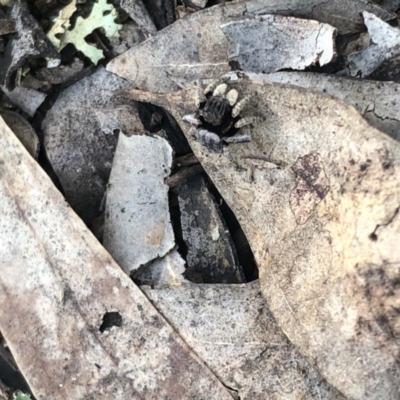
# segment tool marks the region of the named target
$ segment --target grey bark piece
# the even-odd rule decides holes
[[[124,11],[128,13],[131,18],[135,21],[137,25],[143,32],[146,36],[150,36],[158,31],[157,30],[149,14],[142,1],[143,0],[120,0],[120,6]]]
[[[251,131],[252,142],[226,146],[222,153],[212,153],[199,143],[195,130],[182,121],[183,116],[195,112],[198,91],[196,87],[166,95],[130,90],[131,97],[139,101],[150,101],[169,110],[180,124],[195,154],[236,216],[247,237],[259,269],[262,292],[279,325],[288,337],[318,368],[328,381],[350,399],[398,399],[400,395],[398,352],[400,335],[398,307],[400,295],[397,283],[400,273],[398,237],[400,232],[400,144],[368,124],[354,108],[327,95],[289,86],[261,83],[244,79],[229,86],[238,90],[240,97],[249,96],[250,101],[241,113],[242,118],[251,117],[256,119]],[[265,167],[254,168],[253,179],[249,181],[246,167],[253,162],[265,161]]]
[[[261,294],[259,280],[249,284],[231,285],[185,285],[152,289],[146,285],[140,288],[168,321],[172,324],[179,334],[219,378],[227,386],[236,391],[241,400],[255,400],[274,399],[278,400],[319,399],[329,400],[338,399],[344,400],[344,397],[328,384],[287,339],[276,323]]]
[[[72,78],[80,72],[84,67],[84,62],[77,58],[76,57],[70,65],[61,65],[52,69],[44,68],[41,69],[36,72],[36,75],[40,80],[49,82],[51,84],[59,84],[63,83]]]
[[[364,22],[367,27],[370,38],[372,43],[367,49],[350,54],[347,56],[348,66],[339,74],[360,77],[366,77],[370,75],[380,66],[386,61],[392,59],[400,54],[400,29],[397,27],[393,27],[381,20],[376,15],[366,12],[363,12]]]
[[[1,89],[7,96],[13,104],[17,105],[21,110],[27,113],[31,118],[35,114],[37,110],[47,97],[46,94],[36,90],[20,87],[15,87],[11,92],[2,85]]]
[[[135,283],[142,285],[149,285],[153,287],[166,285],[170,286],[185,283],[190,283],[185,278],[183,274],[185,273],[185,262],[176,249],[174,249],[164,256],[149,263],[139,274],[135,276]]]
[[[37,399],[163,399],[230,399],[230,394],[195,355],[120,268],[71,209],[45,173],[29,155],[0,118],[0,152],[2,159],[0,170],[0,199],[1,205],[0,232],[0,286],[0,304],[6,304],[9,311],[0,313],[0,328],[18,365]],[[106,312],[118,312],[122,318],[121,326],[109,328],[107,335],[98,331]]]
[[[117,140],[115,136],[104,134],[96,115],[96,110],[101,110],[119,105],[114,95],[114,90],[131,87],[127,82],[101,68],[91,76],[85,78],[62,92],[54,105],[47,114],[42,125],[44,133],[44,144],[47,155],[62,186],[67,200],[82,219],[89,225],[97,215],[109,176]]]
[[[281,72],[280,73],[270,74],[262,76],[261,74],[256,75],[248,74],[251,78],[285,84],[290,84],[327,93],[336,97],[355,107],[371,125],[394,138],[400,142],[400,85],[392,82],[380,82],[364,80],[348,79],[330,75],[309,73]]]
[[[303,20],[297,18],[268,15],[262,16],[222,25],[221,28],[228,38],[229,46],[229,60],[237,63],[237,69],[268,73],[287,68],[301,70],[317,63],[322,66],[330,62],[335,54],[335,28],[327,24],[322,24],[317,21]]]
[[[142,133],[144,129],[139,117],[136,107],[129,105],[119,105],[117,106],[94,110],[102,130],[106,135],[111,135],[118,131],[122,131],[125,135],[129,136],[136,133]]]
[[[127,274],[138,272],[140,268],[146,265],[153,260],[165,256],[175,245],[175,241],[169,213],[168,193],[169,187],[164,183],[164,179],[169,176],[172,164],[173,150],[166,140],[158,136],[153,137],[144,135],[127,137],[120,134],[112,169],[107,194],[104,234],[104,246]]]
[[[109,39],[110,51],[109,58],[118,56],[131,48],[141,42],[147,37],[138,26],[133,23],[124,23],[118,33],[118,36],[114,36]]]
[[[338,34],[346,34],[364,31],[361,13],[365,10],[376,15],[383,20],[387,21],[397,19],[395,12],[390,12],[367,0],[354,0],[350,1],[346,0],[280,0],[254,0],[247,2],[247,12],[259,14],[277,14],[318,20],[320,22],[329,24],[337,28]]]
[[[48,67],[57,66],[60,62],[60,57],[49,41],[38,23],[29,12],[24,0],[16,0],[12,10],[11,15],[15,23],[17,34],[15,38],[11,39],[7,45],[5,56],[0,65],[0,83],[10,90],[14,88],[13,77],[17,70],[28,60],[34,58],[47,58]]]
[[[186,262],[189,268],[193,269],[198,273],[202,275],[204,283],[241,283],[245,282],[244,274],[238,260],[234,246],[217,205],[213,197],[205,184],[204,179],[201,175],[192,177],[177,188],[180,212],[183,239],[186,244],[187,250]]]

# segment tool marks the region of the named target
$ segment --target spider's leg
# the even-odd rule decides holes
[[[236,104],[238,97],[239,94],[238,94],[237,90],[233,89],[232,89],[227,93],[226,98],[228,101],[231,107],[232,107]]]
[[[189,114],[182,117],[182,119],[183,121],[191,124],[197,127],[201,125],[201,121],[199,120],[195,114]]]
[[[235,105],[233,108],[232,113],[232,117],[234,118],[238,116],[243,109],[247,104],[249,100],[249,96],[246,96],[237,103]]]
[[[212,132],[210,132],[204,129],[200,129],[198,132],[198,136],[200,143],[210,151],[213,152],[220,152],[222,149],[222,143],[220,137],[216,134]]]
[[[251,136],[250,132],[239,132],[233,136],[227,137],[223,137],[222,140],[227,143],[239,143],[250,142],[251,140]]]
[[[239,129],[240,128],[244,126],[249,125],[253,123],[254,123],[254,118],[250,117],[246,117],[248,118],[243,118],[238,120],[235,124],[234,126]]]
[[[213,96],[219,96],[224,97],[227,89],[227,84],[225,83],[221,83],[223,84],[218,85],[213,92]]]
[[[200,108],[201,103],[202,103],[207,100],[206,99],[205,95],[202,90],[200,80],[199,80],[196,82],[197,86],[197,91],[195,95],[195,104],[197,108]]]
[[[214,91],[220,84],[223,84],[229,81],[230,81],[230,77],[224,77],[221,79],[215,80],[208,85],[204,91],[204,94],[207,94]]]

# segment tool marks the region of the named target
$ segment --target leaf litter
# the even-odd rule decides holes
[[[395,238],[398,233],[399,186],[398,175],[399,144],[381,131],[398,140],[397,83],[379,81],[396,75],[396,4],[360,1],[291,1],[227,3],[195,11],[156,33],[161,17],[148,3],[121,1],[108,21],[131,34],[108,40],[106,31],[89,29],[79,40],[93,49],[108,60],[128,47],[132,48],[108,62],[107,69],[90,67],[90,58],[66,45],[61,52],[62,65],[55,80],[30,56],[8,73],[8,95],[2,98],[2,105],[25,116],[36,130],[50,163],[38,158],[80,217],[89,225],[123,269],[141,287],[158,311],[131,294],[132,301],[124,301],[126,287],[136,293],[136,286],[126,277],[127,287],[117,283],[105,290],[102,283],[104,269],[110,273],[108,258],[97,270],[74,261],[73,251],[64,258],[70,269],[64,270],[54,250],[60,245],[78,247],[80,258],[95,251],[107,255],[86,231],[53,234],[50,246],[42,238],[64,224],[80,225],[76,216],[63,212],[58,199],[54,204],[55,212],[47,224],[35,225],[36,237],[22,253],[39,255],[44,242],[68,287],[60,292],[61,306],[38,297],[16,297],[15,308],[30,310],[29,306],[47,304],[51,311],[71,303],[69,321],[76,321],[90,290],[100,294],[90,299],[89,321],[108,321],[108,314],[133,317],[132,307],[147,307],[134,321],[143,325],[143,340],[153,333],[174,328],[183,340],[178,344],[197,353],[174,351],[181,363],[173,367],[191,377],[198,364],[186,370],[181,361],[198,357],[208,365],[194,375],[203,377],[195,382],[189,380],[171,393],[161,382],[151,386],[155,397],[168,393],[181,398],[192,398],[193,389],[207,398],[333,398],[398,398],[396,351],[397,344],[396,283],[399,274]],[[224,96],[233,88],[238,94],[238,114],[245,128],[229,127],[217,154],[201,144],[200,129],[205,129],[207,138],[224,135],[203,119],[204,103],[213,96],[203,89],[224,74],[231,76],[214,96]],[[113,390],[133,383],[139,397],[141,380],[117,375],[141,361],[142,353],[122,357],[130,340],[123,329],[132,325],[119,322],[105,331],[106,335],[123,333],[113,341],[111,353],[122,360],[98,386],[98,390]],[[58,39],[72,31],[98,8],[70,2],[62,18],[62,8],[39,1],[27,11],[48,21],[42,32],[49,32],[51,22],[58,19]],[[40,311],[29,325],[18,325],[21,339],[30,328],[44,331],[35,343],[36,350],[51,341],[54,354],[65,354],[64,340],[98,351],[90,340],[69,329],[56,339]],[[10,336],[11,326],[4,320],[0,324],[18,364],[39,399],[47,389],[40,371],[25,363],[17,337]],[[23,195],[5,197],[7,204],[23,201],[40,221],[45,197],[54,198],[50,184],[44,194],[19,189]],[[221,271],[239,271],[240,283],[257,278],[247,270],[255,258],[260,280],[240,285],[198,285]],[[87,390],[91,378],[83,374],[72,386],[49,386],[59,396],[69,398],[73,390]],[[2,179],[10,187],[40,185],[38,180],[19,172],[22,181],[10,180],[9,160]],[[5,127],[2,142],[15,150],[22,165],[33,165]],[[157,159],[166,153],[155,145],[141,149],[145,141],[162,142],[169,148],[169,167],[164,170]],[[6,245],[0,255],[10,265],[24,265],[16,255]],[[196,165],[182,168],[179,163],[192,149]],[[55,381],[63,381],[65,374],[55,363],[51,373]],[[39,294],[56,293],[51,281],[37,288]],[[148,325],[150,316],[169,320],[164,326]],[[244,143],[234,143],[244,128],[251,139]],[[46,362],[48,352],[35,351],[36,360]],[[11,212],[3,219],[6,227],[16,222]],[[149,208],[145,218],[138,200],[142,197]],[[3,16],[13,16],[16,9],[6,6]],[[370,81],[344,78],[343,74],[364,78],[369,75]],[[176,154],[167,142],[179,144],[181,153]],[[6,283],[11,289],[16,284],[12,273]],[[164,225],[169,233],[154,238]],[[129,253],[133,261],[126,262],[120,255]],[[84,67],[68,68],[81,59]],[[47,272],[45,259],[36,262]],[[20,90],[30,90],[31,101],[23,94]],[[27,222],[21,222],[19,232],[25,232]],[[85,277],[85,287],[73,276]],[[33,286],[20,286],[27,295]],[[190,114],[193,126],[182,120]],[[153,369],[154,379],[165,378]],[[34,270],[28,274],[43,282]],[[167,196],[167,182],[174,182]],[[163,2],[167,15],[171,9]]]

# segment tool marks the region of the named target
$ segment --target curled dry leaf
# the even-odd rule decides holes
[[[249,10],[252,6],[252,2],[240,2],[223,4],[195,13],[186,18],[179,20],[153,37],[112,60],[107,66],[108,70],[128,80],[140,89],[163,93],[185,87],[201,79],[215,79],[231,70],[230,61],[237,61],[246,68],[250,66],[259,71],[274,71],[284,68],[291,67],[304,69],[308,65],[318,62],[327,63],[334,55],[334,29],[327,25],[316,22],[285,17],[269,16],[254,18],[254,14]],[[249,45],[257,51],[257,58],[249,57],[243,47]],[[307,48],[307,60],[301,60],[301,56],[294,50],[300,47]],[[281,46],[289,50],[282,55],[280,52],[271,52],[269,48]],[[252,34],[251,43],[247,43],[249,30]],[[293,34],[293,24],[296,24],[297,32]],[[242,29],[247,33],[243,37],[240,33]],[[266,40],[268,51],[265,52]]]
[[[0,313],[0,329],[36,398],[49,399],[113,399],[118,400],[143,398],[150,399],[231,399],[229,392],[189,348],[151,304],[146,297],[120,268],[71,209],[45,173],[27,153],[13,133],[0,117],[0,152],[2,159],[0,166],[0,199],[1,207],[0,230],[0,286],[0,301],[16,314],[12,319],[9,313]],[[117,317],[115,323],[111,324],[111,316]]]
[[[400,292],[397,284],[400,273],[398,238],[400,231],[400,144],[369,125],[353,108],[329,96],[279,84],[267,84],[244,79],[232,84],[242,98],[248,96],[249,102],[242,110],[241,117],[255,119],[251,131],[252,142],[226,145],[221,153],[211,152],[198,141],[197,129],[182,121],[183,116],[195,112],[198,89],[194,87],[164,95],[131,90],[130,95],[138,101],[148,101],[168,109],[175,117],[186,134],[195,154],[238,219],[248,239],[259,267],[262,292],[279,325],[300,351],[314,361],[327,380],[348,397],[356,399],[382,398],[395,400],[400,396],[398,353]],[[248,179],[247,168],[251,168],[254,161],[252,180]]]

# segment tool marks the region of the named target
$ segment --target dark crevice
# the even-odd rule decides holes
[[[179,253],[185,261],[188,253],[188,249],[186,244],[183,238],[183,234],[181,222],[181,217],[178,198],[178,194],[175,191],[171,190],[169,192],[169,207],[171,218],[172,225],[174,233],[176,245],[177,245]]]
[[[220,382],[227,390],[235,393],[236,394],[236,398],[237,400],[241,400],[241,398],[238,393],[238,389],[235,389],[229,386],[222,381],[220,379]]]
[[[173,148],[175,153],[175,158],[191,152],[191,149],[185,136],[175,120],[168,112],[161,108],[148,103],[137,102],[137,107],[140,119],[145,129],[151,133],[158,133],[161,129],[165,131],[168,139]],[[159,119],[154,118],[155,115],[159,115]]]
[[[0,354],[0,380],[6,385],[13,390],[20,390],[26,393],[30,393],[29,387],[25,379],[22,374],[19,370],[9,349],[5,347],[0,333],[0,347],[1,345]],[[34,398],[31,396],[32,400]]]
[[[236,250],[238,258],[247,282],[250,282],[258,279],[258,269],[254,259],[254,256],[247,239],[236,217],[230,208],[224,200],[213,183],[210,178],[206,175],[206,179],[207,185],[210,191],[211,192],[220,208],[221,213],[230,234]]]

